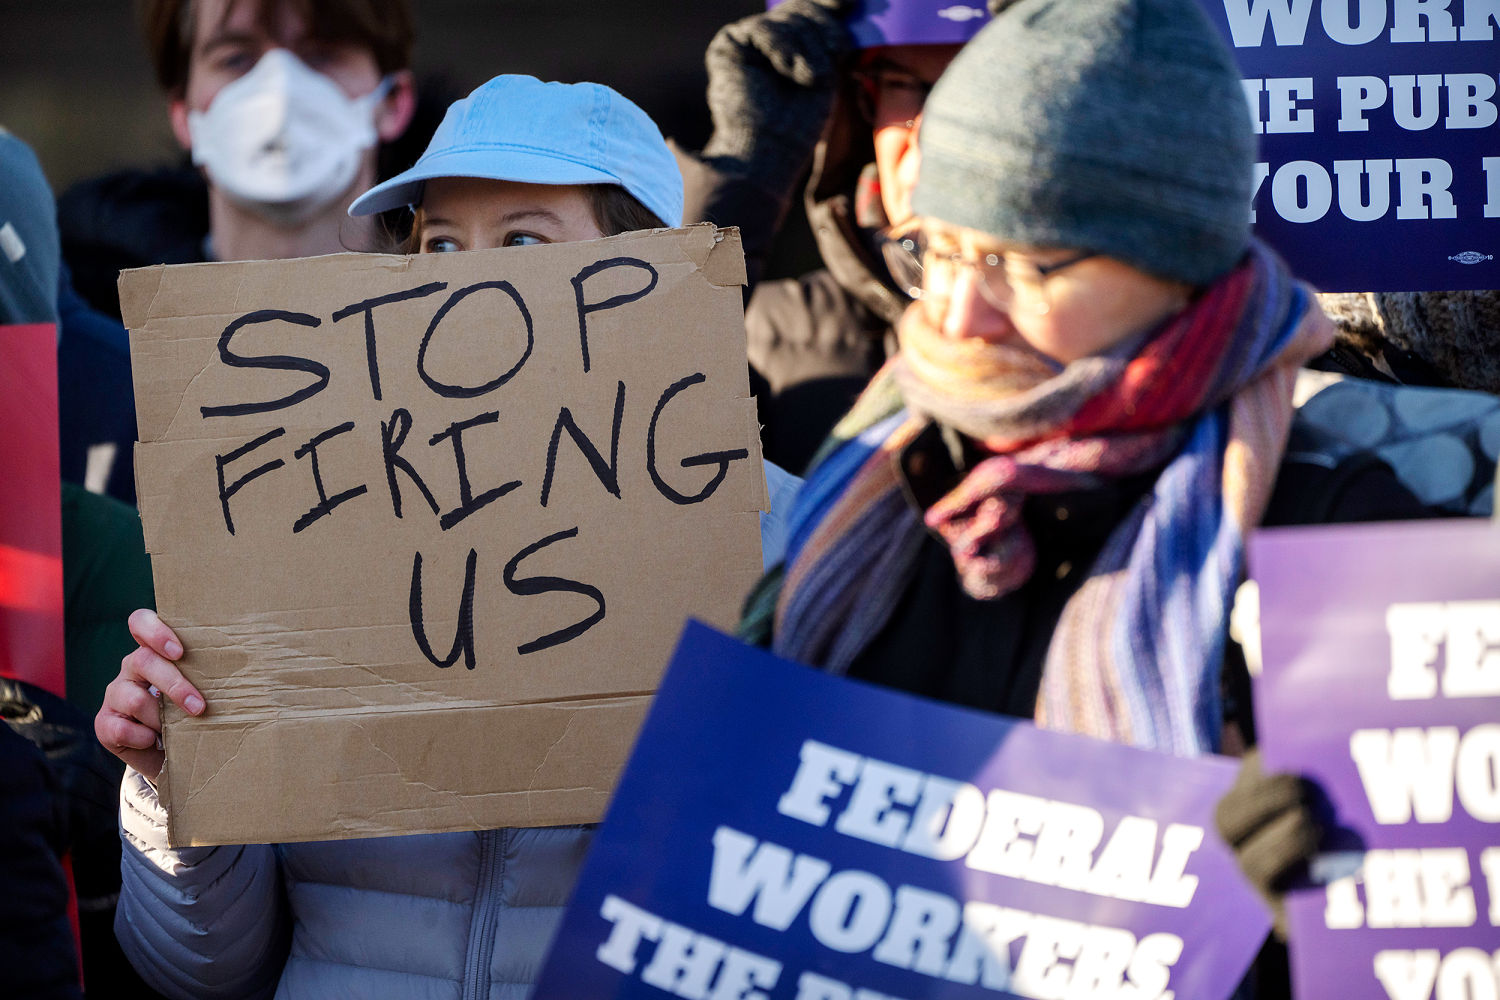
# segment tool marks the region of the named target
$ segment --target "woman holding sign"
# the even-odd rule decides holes
[[[150,611],[138,611],[129,622],[140,647],[124,660],[95,723],[100,740],[129,764],[120,804],[124,878],[117,931],[127,953],[148,981],[170,996],[233,995],[319,998],[333,995],[522,997],[531,986],[591,835],[587,828],[514,829],[340,842],[173,849],[167,845],[165,814],[151,781],[162,769],[160,692],[194,716],[206,711],[205,701],[174,665],[184,651],[175,633]],[[631,230],[681,224],[682,177],[657,128],[637,106],[601,85],[544,83],[529,77],[502,75],[453,105],[417,165],[357,199],[349,211],[361,216],[408,204],[417,212],[410,250],[430,253],[594,239]],[[774,515],[762,517],[762,545],[768,562],[780,558],[782,512],[799,480],[767,464]]]
[[[1224,671],[1230,608],[1243,572],[1245,536],[1260,523],[1408,517],[1421,511],[1384,465],[1363,460],[1329,470],[1285,456],[1296,368],[1330,347],[1333,331],[1308,289],[1248,232],[1254,140],[1235,64],[1194,0],[1024,0],[1008,5],[955,59],[926,102],[920,136],[921,169],[913,203],[920,227],[892,235],[886,254],[918,299],[900,323],[900,347],[822,448],[794,509],[786,562],[760,583],[741,630],[786,658],[947,701],[1036,720],[1040,725],[1184,756],[1220,751],[1249,735],[1244,681]]]

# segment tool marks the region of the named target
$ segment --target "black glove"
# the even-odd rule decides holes
[[[808,161],[829,116],[835,97],[841,64],[853,44],[843,20],[854,0],[787,0],[767,12],[743,18],[720,29],[710,43],[705,56],[708,77],[707,98],[714,131],[703,151],[704,159],[725,158],[738,161],[744,173],[778,196],[788,193]]]
[[[1241,871],[1272,908],[1275,934],[1283,941],[1286,937],[1284,894],[1288,878],[1315,855],[1321,832],[1310,807],[1309,787],[1304,780],[1292,774],[1264,774],[1257,749],[1249,751],[1243,759],[1235,782],[1216,807],[1216,823],[1220,833],[1233,849]]]

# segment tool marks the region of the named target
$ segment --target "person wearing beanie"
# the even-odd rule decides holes
[[[1020,0],[1005,6],[949,66],[926,104],[920,134],[921,169],[913,200],[918,225],[886,244],[893,264],[920,292],[899,325],[900,347],[818,453],[794,509],[786,560],[753,591],[740,627],[743,637],[825,670],[1071,732],[1182,756],[1239,751],[1254,738],[1245,671],[1228,638],[1230,609],[1243,572],[1245,539],[1257,525],[1328,520],[1388,520],[1427,512],[1382,463],[1361,455],[1332,466],[1299,462],[1285,451],[1297,368],[1332,345],[1333,329],[1308,288],[1248,232],[1254,140],[1235,65],[1195,0]]]
[[[125,659],[95,722],[99,739],[129,765],[121,792],[124,887],[116,930],[133,963],[152,984],[169,996],[274,994],[279,998],[343,996],[481,996],[517,1000],[529,993],[592,836],[592,827],[506,829],[327,843],[169,848],[165,810],[151,782],[161,770],[160,711],[151,684],[194,716],[208,707],[174,664],[184,651],[176,634],[151,611],[140,610],[129,621],[140,646]],[[681,225],[683,181],[657,126],[639,107],[610,88],[591,83],[563,84],[520,75],[497,76],[451,106],[425,151],[412,167],[358,196],[348,210],[356,217],[407,207],[416,215],[405,253],[442,253],[596,239],[629,231]],[[787,508],[800,480],[766,463],[771,510],[762,516],[762,547],[768,564],[780,559]]]
[[[686,185],[686,218],[741,227],[753,293],[747,306],[748,353],[766,457],[798,473],[895,346],[894,326],[909,300],[908,291],[888,271],[877,244],[885,228],[908,219],[916,161],[915,124],[931,86],[959,49],[989,19],[983,0],[769,0],[767,11],[728,24],[715,35],[705,55],[713,132],[700,155],[677,150]],[[805,208],[822,266],[798,278],[759,282],[777,230],[805,174]]]

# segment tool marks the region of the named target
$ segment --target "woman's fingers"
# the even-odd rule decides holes
[[[151,649],[168,660],[177,660],[182,656],[183,648],[175,633],[150,609],[138,609],[129,616],[127,623],[131,634],[141,646]]]
[[[160,711],[155,699],[140,685],[117,678],[107,686],[103,705],[96,719],[96,733],[104,745],[138,749],[154,748],[160,735]]]
[[[156,700],[142,684],[125,676],[124,672],[106,687],[104,702],[95,720],[95,733],[101,744],[129,765],[153,780],[161,770],[164,756],[160,748],[160,710]]]
[[[131,631],[141,645],[123,660],[121,677],[139,681],[154,687],[163,695],[192,715],[200,715],[206,706],[203,697],[183,676],[173,661],[181,656],[182,650],[174,633],[157,618],[153,611],[135,611],[130,618]]]
[[[160,773],[164,758],[161,746],[162,713],[159,697],[164,695],[191,715],[201,715],[206,706],[202,695],[183,676],[174,661],[182,656],[182,646],[175,634],[153,611],[143,609],[132,613],[128,621],[129,630],[140,646],[122,659],[120,673],[106,688],[103,704],[95,720],[95,734],[104,746],[142,774],[153,779]]]

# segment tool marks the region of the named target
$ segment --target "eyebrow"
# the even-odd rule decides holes
[[[563,225],[563,220],[556,213],[550,210],[539,208],[530,208],[508,213],[500,217],[499,222],[510,224],[525,219],[534,218],[551,222],[558,225]]]
[[[246,31],[217,29],[201,43],[199,51],[206,53],[217,47],[228,45],[253,45],[257,40],[257,36]]]
[[[496,221],[502,224],[512,224],[519,221],[531,218],[535,218],[561,225],[563,220],[554,211],[538,208],[519,210],[502,215]],[[428,213],[424,217],[423,221],[425,225],[437,225],[450,226],[455,225],[455,220],[449,218]]]

